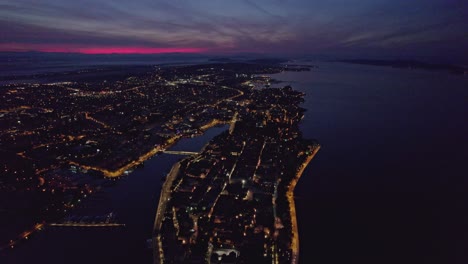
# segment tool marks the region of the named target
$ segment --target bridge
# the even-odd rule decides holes
[[[196,155],[200,153],[197,152],[187,151],[176,151],[166,150],[162,152],[166,154],[181,155],[187,155],[185,156],[190,155],[188,156],[192,155]]]

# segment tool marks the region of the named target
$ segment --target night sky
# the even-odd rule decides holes
[[[250,53],[281,54],[324,54],[366,56],[421,56],[451,59],[468,62],[468,1],[464,0],[276,0],[241,0],[237,1],[211,0],[164,0],[81,0],[77,1],[59,0],[0,0],[0,51],[32,51],[98,53],[160,53],[181,52],[219,54]]]

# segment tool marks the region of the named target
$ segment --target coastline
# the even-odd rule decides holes
[[[176,162],[173,166],[171,170],[168,174],[166,180],[162,186],[154,223],[152,240],[153,248],[153,253],[154,263],[164,263],[164,255],[162,247],[162,243],[161,238],[159,234],[162,223],[162,219],[166,210],[166,201],[170,199],[171,188],[175,179],[179,173],[180,166],[181,166],[180,162]]]
[[[294,190],[297,184],[305,169],[315,156],[317,152],[321,149],[319,144],[313,146],[313,150],[299,168],[295,176],[290,183],[288,190],[286,194],[286,197],[289,203],[289,210],[291,222],[292,230],[291,248],[292,252],[292,256],[291,263],[296,264],[298,263],[299,255],[299,234],[297,222],[295,202],[294,199]]]
[[[137,159],[125,165],[114,171],[98,167],[85,165],[81,164],[71,161],[69,163],[70,165],[74,165],[87,170],[94,170],[103,173],[105,177],[109,178],[120,177],[125,171],[133,168],[139,165],[155,155],[156,154],[161,151],[163,151],[177,142],[182,136],[174,136],[170,138],[162,145],[157,146],[141,156]]]
[[[83,165],[73,161],[68,162],[69,164],[88,170],[92,170],[101,172],[107,178],[113,178],[120,177],[124,172],[137,166],[143,163],[161,151],[164,151],[178,142],[178,140],[185,136],[179,135],[175,135],[167,140],[161,145],[159,145],[149,151],[141,156],[137,159],[123,166],[116,170],[110,170],[94,166]],[[214,119],[199,128],[200,131],[204,132],[209,129],[216,126],[229,123],[230,122],[226,122],[216,119]]]

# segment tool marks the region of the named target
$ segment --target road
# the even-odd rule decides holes
[[[294,199],[294,190],[297,183],[305,169],[309,163],[314,157],[320,148],[320,146],[318,145],[314,147],[314,148],[311,154],[309,154],[305,161],[301,165],[296,174],[296,176],[290,183],[288,191],[286,195],[289,203],[290,210],[290,214],[292,229],[292,236],[291,247],[292,253],[291,264],[298,264],[299,254],[299,234],[297,222],[295,202]]]

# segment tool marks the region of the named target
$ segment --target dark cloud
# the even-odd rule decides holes
[[[48,44],[67,45],[71,47],[103,47],[110,46],[180,48],[189,47],[200,48],[209,52],[238,52],[242,51],[301,54],[328,52],[342,53],[353,52],[357,55],[365,55],[365,50],[391,54],[431,55],[436,52],[441,56],[454,56],[457,52],[466,53],[468,20],[468,1],[458,0],[433,0],[417,1],[395,0],[331,0],[327,1],[309,0],[290,0],[286,1],[272,0],[213,1],[205,0],[192,1],[186,0],[121,0],[83,1],[49,0],[38,1],[30,0],[4,0],[0,5],[0,44],[2,49],[8,49],[8,43],[27,48],[42,47]]]

